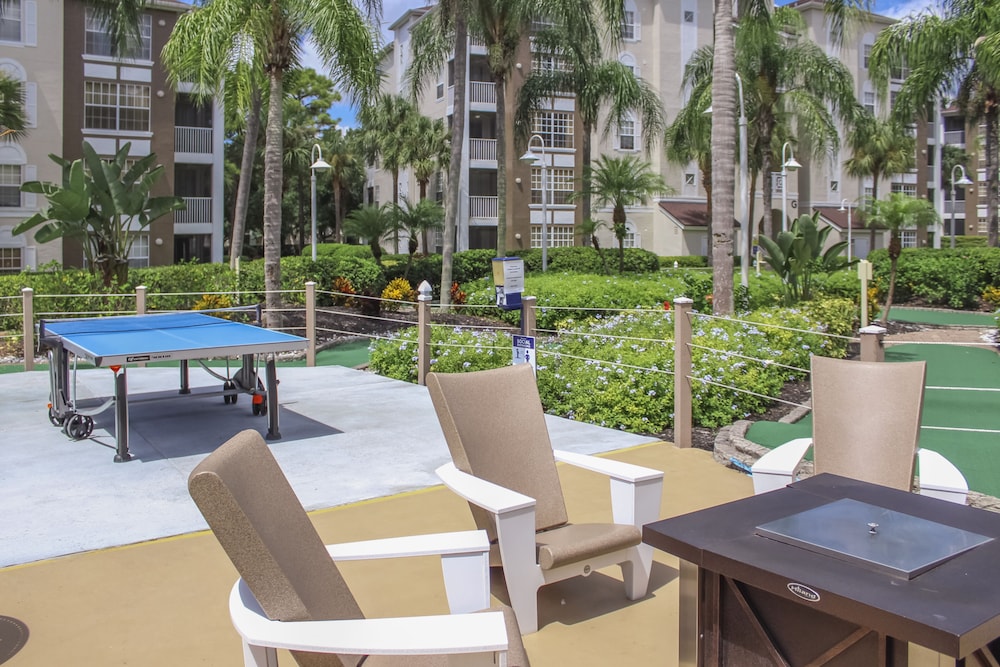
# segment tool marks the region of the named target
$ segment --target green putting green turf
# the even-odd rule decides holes
[[[932,325],[955,326],[996,327],[997,323],[994,314],[990,313],[916,308],[894,307],[890,310],[890,321],[928,324]]]
[[[1000,388],[1000,355],[990,349],[941,345],[901,345],[890,346],[886,352],[886,362],[924,360],[928,363],[920,446],[939,452],[962,470],[972,490],[1000,497],[1000,457],[993,456],[993,448],[1000,448],[1000,434],[959,431],[937,430],[929,427],[982,429],[1000,430],[1000,392],[941,390],[931,387]],[[746,434],[748,440],[771,448],[797,437],[809,437],[811,433],[811,420],[808,416],[796,424],[761,422],[754,423]]]

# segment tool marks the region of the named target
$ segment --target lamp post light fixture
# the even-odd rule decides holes
[[[963,165],[957,164],[953,166],[951,173],[951,181],[950,194],[951,204],[950,227],[950,246],[953,250],[956,246],[955,229],[955,199],[956,195],[955,190],[955,185],[968,186],[974,184],[967,176]],[[956,181],[956,171],[961,172],[961,178]]]
[[[782,178],[782,218],[781,222],[782,232],[787,231],[787,174],[789,170],[793,171],[800,168],[801,164],[796,161],[792,149],[791,142],[785,142],[782,147],[782,168],[781,172]],[[789,157],[786,160],[786,150],[787,148]]]
[[[541,186],[541,209],[542,213],[541,236],[542,272],[547,271],[548,224],[547,211],[547,176],[546,149],[544,140],[539,134],[534,134],[529,138],[527,150],[519,159],[529,164],[536,164],[540,166]],[[537,155],[532,152],[532,144],[537,138],[541,155]]]
[[[312,146],[310,158],[312,163],[310,167],[311,173],[311,253],[312,261],[316,262],[317,256],[317,171],[324,171],[331,168],[330,164],[323,160],[321,147],[318,143]]]
[[[847,214],[847,253],[848,265],[850,265],[852,258],[852,207],[848,206],[848,201],[846,198],[842,200],[840,208],[838,210],[842,212],[846,210]]]

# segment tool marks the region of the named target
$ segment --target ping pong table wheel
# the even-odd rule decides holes
[[[64,428],[67,435],[74,440],[79,440],[84,439],[90,436],[93,430],[94,422],[91,417],[78,414],[73,414],[66,422]]]
[[[62,427],[66,421],[66,417],[61,417],[56,414],[52,406],[49,406],[48,411],[48,417],[50,422],[53,426]]]
[[[262,393],[256,393],[252,395],[252,414],[256,416],[262,416],[267,414],[266,394]]]
[[[226,394],[223,396],[224,404],[237,404],[238,394]],[[226,391],[235,390],[236,386],[234,382],[230,380],[224,381],[223,390]]]

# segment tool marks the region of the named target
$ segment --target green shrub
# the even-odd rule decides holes
[[[367,260],[354,257],[344,258],[339,264],[336,275],[348,279],[357,294],[368,296],[379,296],[386,285],[384,273],[373,260]]]
[[[708,267],[707,257],[699,255],[684,255],[682,256],[662,256],[658,258],[661,269],[686,268],[699,268]]]
[[[337,258],[341,258],[349,256],[373,260],[374,258],[369,245],[358,245],[338,243],[322,243],[317,245],[317,258],[324,256],[332,256]],[[303,248],[302,255],[311,257],[311,247],[307,245]]]
[[[975,247],[987,247],[988,238],[986,236],[978,235],[964,235],[962,236],[956,236],[956,249],[960,248]],[[946,238],[942,238],[942,245],[948,245],[950,248],[950,237]]]
[[[495,368],[511,363],[512,353],[510,333],[478,329],[472,330],[460,328],[431,327],[431,369],[436,372],[456,373]],[[376,340],[370,348],[370,369],[383,376],[411,382],[417,382],[417,327],[409,327],[389,340]]]
[[[1000,248],[969,247],[952,249],[934,249],[930,248],[904,249],[898,261],[894,301],[900,304],[913,300],[919,300],[928,305],[935,305],[961,309],[979,308],[981,296],[987,287],[1000,285]],[[881,249],[871,252],[868,258],[873,264],[873,278],[882,296],[888,288],[890,266],[887,251]]]

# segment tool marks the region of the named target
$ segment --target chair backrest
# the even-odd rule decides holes
[[[271,620],[292,621],[362,618],[361,611],[305,511],[265,442],[257,431],[247,430],[236,435],[204,459],[189,476],[189,492],[218,540],[266,614]],[[300,664],[343,664],[337,656],[299,653],[295,656]]]
[[[490,370],[451,374],[429,373],[427,379],[427,386],[454,462],[459,470],[536,499],[536,530],[543,530],[565,524],[568,518],[543,411],[533,371],[529,365],[522,364]],[[487,530],[491,539],[496,539],[492,516],[471,504],[478,528]]]
[[[827,472],[903,490],[912,489],[916,453],[918,447],[926,367],[923,361],[894,363],[853,361],[814,356],[812,360],[813,452],[816,473]]]

